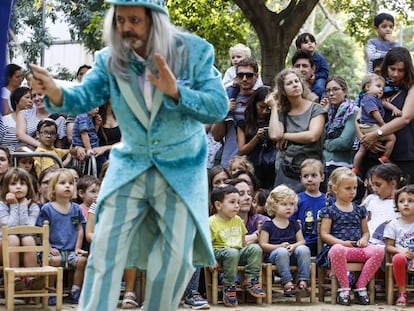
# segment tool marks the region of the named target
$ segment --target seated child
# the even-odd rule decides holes
[[[70,296],[70,303],[77,304],[79,300],[87,260],[88,252],[81,249],[84,235],[83,225],[86,221],[81,209],[78,204],[71,202],[72,198],[76,195],[75,182],[72,173],[67,169],[57,169],[50,178],[48,191],[50,202],[43,205],[35,225],[42,226],[45,220],[49,221],[50,231],[50,244],[49,265],[67,267],[69,264],[75,268],[74,278]],[[56,305],[55,297],[49,297],[49,305]]]
[[[376,131],[381,138],[380,139],[385,145],[385,150],[383,155],[378,160],[379,162],[384,163],[389,162],[389,156],[391,155],[396,139],[394,134],[383,136],[379,129],[385,123],[383,118],[385,114],[385,108],[393,111],[393,115],[397,116],[401,115],[401,111],[392,104],[382,100],[382,98],[385,81],[383,77],[373,74],[367,74],[362,81],[362,90],[365,94],[361,101],[361,116],[359,122],[359,127],[362,133],[365,134]],[[354,160],[354,166],[353,171],[358,174],[362,162],[368,150],[360,143],[359,149],[355,155]]]
[[[266,295],[258,281],[261,272],[262,256],[262,250],[257,243],[246,245],[244,238],[247,230],[241,218],[237,215],[239,208],[238,204],[240,195],[236,187],[229,185],[215,188],[211,192],[210,200],[216,213],[209,218],[209,222],[213,248],[217,264],[221,265],[223,269],[223,302],[226,306],[233,307],[238,305],[235,285],[238,265],[246,265],[245,280],[243,280],[243,286],[254,298],[264,298]]]
[[[40,210],[38,204],[34,203],[35,195],[30,175],[24,170],[20,168],[12,168],[7,171],[3,177],[1,185],[0,202],[0,223],[5,224],[9,227],[24,226],[34,226]],[[24,253],[21,261],[18,253],[10,254],[10,266],[14,267],[18,267],[22,265],[25,267],[34,267],[38,266],[37,261],[37,254],[34,252],[30,253]],[[41,278],[30,277],[25,280],[20,278],[15,278],[15,291],[21,291],[27,288],[32,289],[42,289],[45,281]],[[35,240],[33,236],[17,236],[11,235],[9,238],[9,246],[16,246],[21,245],[30,246],[35,245]],[[0,229],[0,264],[3,260],[1,246],[1,241],[2,235]]]
[[[49,118],[45,118],[38,123],[36,133],[38,137],[40,145],[36,148],[35,152],[49,153],[55,155],[63,161],[63,165],[65,166],[69,164],[71,160],[71,158],[69,154],[69,150],[65,149],[56,148],[54,144],[57,137],[57,125],[54,120]],[[49,167],[53,166],[57,168],[58,166],[52,158],[46,157],[35,157],[35,167],[36,175],[39,176],[41,172]]]
[[[407,274],[407,268],[411,270],[414,257],[413,240],[414,242],[414,185],[407,185],[398,190],[395,195],[395,201],[402,217],[391,220],[391,222],[387,224],[384,231],[384,235],[386,242],[386,249],[392,256],[392,261],[393,275],[398,289],[398,293],[396,301],[396,306],[404,307],[407,306],[408,302],[406,286]]]
[[[316,256],[317,252],[317,222],[319,210],[326,205],[326,198],[325,194],[320,192],[320,185],[324,179],[323,165],[319,160],[313,159],[307,159],[300,165],[301,181],[305,188],[305,191],[298,194],[298,208],[290,218],[290,220],[301,221],[303,235],[306,241],[306,245],[310,248],[312,256]]]
[[[307,246],[301,229],[301,225],[296,221],[288,220],[292,216],[297,206],[298,198],[295,192],[285,185],[279,185],[271,191],[266,203],[266,210],[269,215],[273,217],[271,221],[267,221],[263,224],[259,240],[260,245],[265,253],[265,261],[276,265],[278,271],[281,277],[285,296],[290,296],[294,294],[295,290],[294,280],[289,269],[290,265],[298,265],[298,282],[297,286],[299,290],[307,291],[307,283],[310,279],[310,273],[311,255],[310,250]]]

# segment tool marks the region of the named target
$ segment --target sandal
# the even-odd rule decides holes
[[[126,292],[123,297],[123,299],[121,305],[121,309],[134,309],[139,307],[139,305],[136,301],[136,296],[134,292]]]
[[[395,306],[399,306],[403,307],[407,306],[408,303],[407,292],[403,292],[405,293],[398,293],[397,299],[395,304],[397,305]]]
[[[290,281],[289,281],[283,285],[284,296],[289,297],[295,296],[294,295],[295,287],[293,283]]]
[[[304,280],[300,280],[298,284],[297,285],[298,290],[303,291],[307,291],[308,289],[307,282]]]

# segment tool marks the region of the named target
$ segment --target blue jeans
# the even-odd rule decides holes
[[[228,286],[234,285],[236,278],[238,270],[237,271],[238,265],[245,266],[245,279],[258,279],[260,275],[261,271],[262,257],[262,251],[261,247],[257,244],[251,244],[240,249],[228,248],[215,250],[214,253],[217,261],[222,265],[223,269],[223,285]]]
[[[286,248],[282,247],[276,249],[271,252],[269,256],[269,262],[275,265],[282,279],[282,285],[290,281],[294,281],[290,270],[290,265],[296,265],[298,268],[298,281],[304,280],[306,281],[310,279],[310,262],[311,264],[310,256],[311,258],[310,249],[305,245],[301,245],[297,247],[291,255]]]

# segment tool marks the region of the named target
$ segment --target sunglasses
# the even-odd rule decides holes
[[[237,74],[237,78],[242,79],[246,76],[247,79],[251,79],[252,78],[257,74],[249,72],[242,73],[244,72],[240,72],[238,73]]]

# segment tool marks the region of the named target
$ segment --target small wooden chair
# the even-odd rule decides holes
[[[2,224],[2,244],[4,271],[5,286],[6,306],[7,311],[14,311],[14,298],[42,297],[42,304],[45,310],[48,306],[48,298],[52,296],[56,296],[56,310],[62,310],[63,287],[62,283],[63,275],[63,271],[62,267],[53,267],[48,265],[48,258],[50,246],[49,243],[49,223],[45,220],[43,227],[33,226],[20,226],[8,228],[6,224]],[[42,265],[37,267],[10,267],[9,254],[16,253],[24,253],[33,252],[42,254]],[[31,290],[15,291],[15,277],[40,277],[44,278],[45,282],[44,288],[39,290]],[[41,245],[29,246],[9,246],[8,239],[8,235],[41,235]],[[49,276],[56,276],[56,292],[48,292],[53,289],[49,287]]]
[[[328,269],[325,269],[318,266],[318,297],[319,301],[323,302],[324,300],[326,290],[331,292],[331,304],[336,304],[338,287],[338,282],[336,277],[332,270],[330,270],[330,275],[328,278]],[[369,281],[367,290],[368,290],[371,305],[375,300],[375,276]],[[347,265],[347,271],[357,273],[361,272],[364,264],[360,263],[348,262]],[[318,253],[322,250],[323,246],[323,242],[321,236],[320,237],[321,220],[322,219],[318,218],[318,236],[317,245]]]
[[[219,284],[219,273],[223,272],[222,268],[220,267],[211,272],[209,267],[204,268],[205,278],[205,287],[206,291],[207,299],[211,304],[216,305],[218,304],[218,293],[223,291],[223,286]],[[238,266],[238,272],[240,275],[240,279],[243,280],[244,278],[245,266]],[[245,291],[241,286],[236,286],[237,292],[242,292],[244,300],[246,300]],[[255,300],[257,304],[262,304],[263,298],[259,298]],[[259,284],[262,285],[262,277],[260,274],[259,280]]]
[[[386,296],[386,300],[388,305],[393,305],[394,303],[394,291],[397,289],[395,285],[394,277],[392,267],[392,254],[386,252],[385,257],[386,262],[385,271]],[[414,272],[407,270],[406,277],[407,277],[406,288],[407,293],[409,293],[414,292],[414,285],[410,285],[408,281],[410,277],[414,277]]]
[[[264,275],[265,275],[264,280],[264,285],[266,292],[266,304],[272,304],[272,296],[273,292],[278,290],[283,291],[283,286],[281,283],[275,284],[273,282],[273,273],[277,271],[277,267],[269,263],[263,263],[262,267]],[[316,300],[316,264],[313,262],[311,262],[310,271],[311,271],[310,280],[310,302],[315,304]],[[301,302],[302,294],[296,291],[295,296],[297,302]],[[297,270],[297,266],[290,266],[291,273],[295,273]]]

